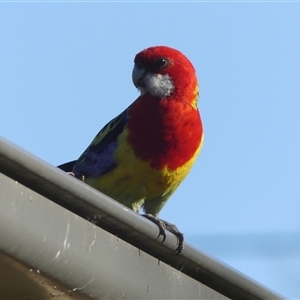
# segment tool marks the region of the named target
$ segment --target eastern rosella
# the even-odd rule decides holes
[[[189,172],[201,148],[203,140],[203,128],[197,105],[199,90],[194,67],[188,59],[180,51],[164,46],[156,46],[145,49],[135,56],[132,77],[133,82],[140,92],[140,96],[123,112],[104,126],[78,160],[59,166],[63,170],[71,172],[75,176],[83,179],[88,184],[137,212],[142,208],[147,217],[159,225],[160,233],[165,237],[164,229],[168,229],[179,238],[178,253],[183,250],[183,234],[179,232],[176,226],[157,218],[158,214],[176,189]]]

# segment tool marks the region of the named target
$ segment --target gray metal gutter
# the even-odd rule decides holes
[[[175,256],[177,238],[168,232],[165,243],[161,243],[161,238],[157,239],[158,231],[156,225],[101,193],[19,148],[6,140],[0,138],[0,187],[1,191],[0,212],[0,252],[21,265],[27,270],[37,270],[50,281],[58,282],[67,287],[65,291],[75,291],[97,299],[168,299],[218,299],[222,298],[243,299],[283,299],[283,297],[271,291],[227,266],[203,253],[186,243],[183,254]]]

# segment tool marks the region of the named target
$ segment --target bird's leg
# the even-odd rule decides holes
[[[175,225],[161,219],[151,214],[143,214],[142,216],[146,217],[148,219],[157,225],[159,229],[159,233],[158,237],[161,236],[163,236],[163,242],[165,241],[166,237],[165,229],[166,230],[167,230],[175,235],[178,239],[178,246],[176,249],[176,253],[178,254],[182,253],[182,252],[184,248],[183,242],[184,240],[183,233],[181,233]]]

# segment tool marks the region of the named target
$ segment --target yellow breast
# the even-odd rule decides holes
[[[132,148],[127,142],[128,132],[126,128],[123,133],[118,138],[118,146],[115,152],[114,158],[116,162],[116,167],[109,172],[97,178],[87,178],[86,183],[101,191],[116,200],[137,212],[144,204],[144,203],[153,199],[161,197],[165,201],[171,195],[186,176],[190,170],[200,150],[201,144],[194,156],[185,164],[175,170],[170,170],[166,165],[162,170],[153,169],[148,162],[142,161],[137,157],[136,157]]]

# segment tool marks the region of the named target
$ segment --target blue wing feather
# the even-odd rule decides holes
[[[62,164],[58,166],[57,167],[66,172],[71,172],[75,163],[76,163],[76,160],[72,161]]]
[[[94,139],[90,145],[79,158],[75,163],[72,170],[76,177],[78,176],[93,177],[97,177],[106,173],[113,169],[116,165],[114,158],[114,152],[117,146],[117,139],[120,134],[123,130],[128,121],[128,117],[127,113],[128,109],[127,109],[119,115],[104,126]]]

